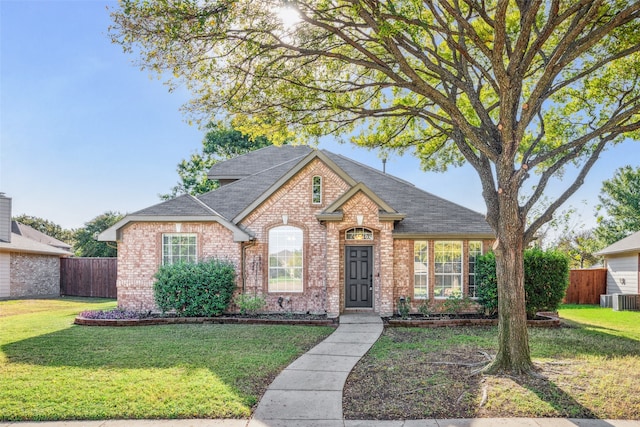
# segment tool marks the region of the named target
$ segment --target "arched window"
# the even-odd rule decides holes
[[[269,269],[268,288],[269,292],[303,292],[303,230],[292,226],[279,226],[269,230]]]
[[[373,232],[367,228],[359,227],[355,227],[346,231],[345,238],[347,240],[373,240]]]

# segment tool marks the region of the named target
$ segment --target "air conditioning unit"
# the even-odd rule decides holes
[[[612,307],[614,311],[631,310],[640,310],[640,295],[636,294],[613,294]]]
[[[600,307],[605,308],[612,308],[613,302],[613,295],[611,294],[604,294],[600,295]]]

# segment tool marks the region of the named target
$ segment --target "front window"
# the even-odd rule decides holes
[[[366,228],[360,227],[356,227],[350,229],[346,231],[345,236],[345,240],[373,240],[373,232]]]
[[[321,204],[322,202],[322,177],[320,176],[314,176],[312,179],[312,203],[315,204]]]
[[[162,265],[181,263],[195,263],[197,260],[197,236],[194,234],[163,234],[162,239]]]
[[[482,255],[482,241],[469,241],[469,266],[468,270],[469,280],[469,297],[476,297],[476,262],[478,256]]]
[[[301,229],[291,226],[280,226],[270,229],[269,234],[269,273],[268,286],[269,292],[303,292],[303,233]]]
[[[423,299],[428,299],[428,241],[414,241],[414,298]]]
[[[456,297],[462,296],[462,242],[456,241],[441,241],[434,244],[434,266],[435,272],[434,295],[441,298]]]

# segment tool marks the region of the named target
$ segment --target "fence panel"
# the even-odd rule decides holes
[[[108,298],[116,298],[117,258],[61,258],[61,272],[60,276],[61,284],[61,294],[69,296],[101,297]]]
[[[568,287],[564,301],[565,303],[582,304],[600,304],[600,295],[606,293],[606,285],[607,269],[582,269],[580,270],[570,270],[570,283]]]

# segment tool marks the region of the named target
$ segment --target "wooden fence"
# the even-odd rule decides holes
[[[61,258],[61,264],[60,281],[61,295],[93,297],[116,298],[116,290],[117,258]]]
[[[564,303],[583,304],[600,304],[600,295],[606,293],[606,287],[607,269],[580,269],[580,270],[570,270],[570,283],[567,289]]]

